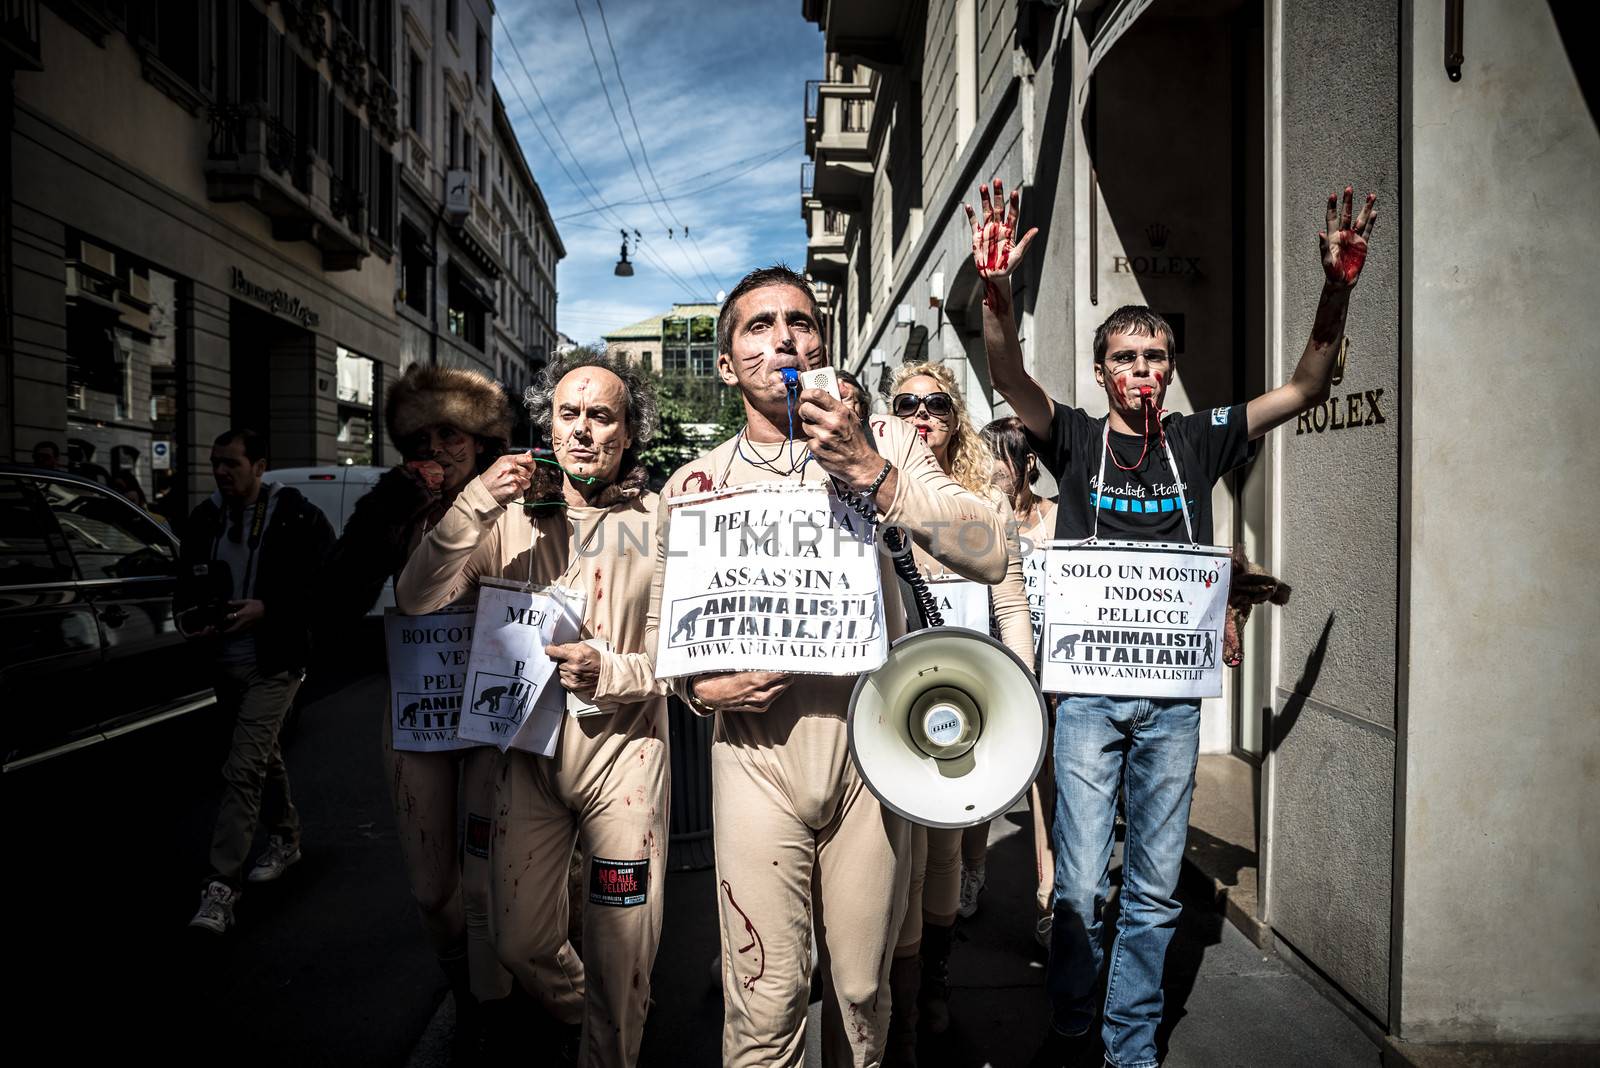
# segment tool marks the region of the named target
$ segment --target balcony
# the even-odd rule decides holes
[[[0,0],[0,69],[38,71],[43,69],[40,47],[40,0]]]
[[[813,199],[804,204],[808,235],[806,258],[806,270],[814,278],[832,283],[843,282],[848,264],[845,248],[845,233],[849,217],[837,209],[825,207]]]
[[[218,105],[211,110],[211,136],[205,168],[207,195],[212,201],[248,203],[270,219],[275,240],[306,240],[322,250],[325,270],[357,270],[369,251],[366,235],[366,204],[361,192],[339,180],[279,118],[263,105]]]
[[[822,82],[818,84],[816,118],[807,122],[807,151],[816,164],[814,184],[809,194],[825,206],[847,211],[857,211],[869,190],[873,171],[869,148],[869,139],[873,113],[873,86],[860,82]]]
[[[858,58],[874,66],[898,65],[904,61],[901,32],[911,0],[802,0],[802,17],[817,24],[824,31],[826,52]]]

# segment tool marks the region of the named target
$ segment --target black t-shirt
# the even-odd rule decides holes
[[[1105,417],[1093,418],[1084,411],[1056,403],[1049,441],[1027,435],[1039,458],[1060,486],[1055,538],[1080,540],[1095,532],[1095,509],[1099,514],[1098,537],[1109,540],[1188,542],[1179,495],[1181,484],[1198,543],[1209,544],[1213,538],[1210,489],[1219,477],[1248,459],[1251,453],[1244,403],[1188,415],[1168,415],[1162,423],[1181,477],[1173,472],[1158,438],[1151,440],[1147,449],[1139,436],[1111,432],[1109,444],[1117,463],[1106,457],[1104,486],[1095,485],[1104,452]],[[1136,471],[1120,470],[1138,463],[1142,448],[1145,454]]]

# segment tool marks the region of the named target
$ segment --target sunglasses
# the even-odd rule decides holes
[[[895,395],[892,401],[892,411],[895,416],[901,418],[908,418],[914,415],[920,407],[925,407],[929,415],[936,418],[949,417],[954,409],[950,396],[943,392],[934,392],[926,394],[902,393]]]

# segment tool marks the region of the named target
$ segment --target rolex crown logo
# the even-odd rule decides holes
[[[1160,223],[1153,223],[1145,229],[1145,235],[1152,250],[1160,251],[1166,247],[1170,234],[1169,228]]]

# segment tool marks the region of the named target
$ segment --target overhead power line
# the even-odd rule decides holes
[[[646,169],[655,188],[656,194],[671,217],[681,227],[693,250],[714,280],[716,273],[704,256],[698,242],[666,202],[661,185],[653,169],[634,111],[606,17],[602,0],[595,0],[616,74]]]
[[[568,180],[599,217],[611,219],[618,230],[637,230],[619,215],[591,196],[569,168],[536,119],[515,81],[511,79],[500,52],[496,50],[495,57],[528,122],[532,125]],[[580,158],[572,149],[538,87],[503,17],[497,14],[501,22],[502,36],[509,43],[525,78],[539,101],[558,140],[566,147],[574,165],[598,197],[603,197],[598,186],[583,167]],[[641,245],[638,250],[650,263],[673,281],[690,298],[697,289]]]
[[[798,140],[780,148],[757,157],[748,157],[741,162],[744,166],[732,165],[736,168],[718,180],[707,185],[658,198],[664,202],[693,198],[727,184],[771,162],[800,143]],[[645,202],[638,200],[627,200],[610,203],[606,207],[636,206]],[[558,221],[576,217],[585,213],[581,211],[577,211],[553,217]],[[713,174],[719,172],[711,171],[703,174]]]
[[[622,127],[587,24],[587,20],[579,0],[573,0],[597,76],[602,88],[604,99],[630,166],[651,210],[663,228],[670,229],[672,225],[657,207],[646,184]],[[691,264],[690,269],[700,274],[702,282],[709,282],[713,293],[717,287],[714,278],[701,272]]]

